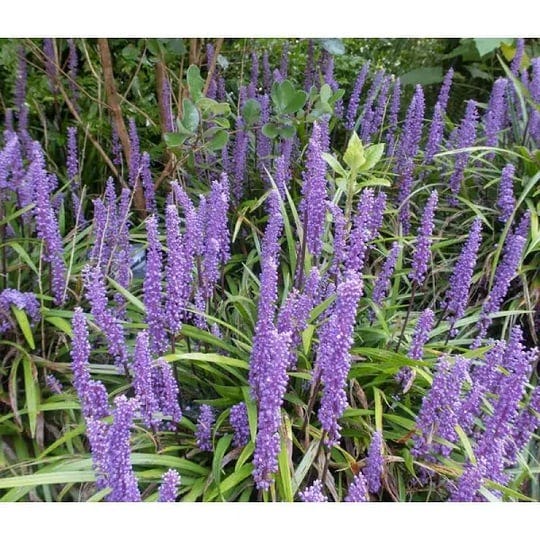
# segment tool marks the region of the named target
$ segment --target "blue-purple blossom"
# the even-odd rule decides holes
[[[63,386],[61,382],[52,374],[48,374],[46,377],[46,384],[50,391],[55,394],[61,394],[63,391]]]
[[[412,266],[412,271],[408,274],[415,286],[421,286],[424,282],[427,274],[434,223],[434,216],[438,200],[438,194],[436,190],[433,190],[424,208],[419,229],[418,227],[417,239],[413,255]]]
[[[396,173],[401,174],[403,168],[410,159],[414,158],[417,153],[422,133],[422,126],[424,118],[425,104],[423,91],[421,86],[417,85],[412,99],[408,109],[398,148],[396,154],[397,159],[396,166]]]
[[[177,425],[182,418],[182,412],[179,405],[179,388],[171,365],[162,358],[157,360],[152,371],[152,383],[155,396],[159,410],[166,419],[162,421],[162,428],[172,431],[176,431]]]
[[[322,156],[324,144],[323,140],[326,122],[314,122],[313,131],[308,144],[306,166],[302,174],[303,178],[302,189],[302,200],[300,204],[300,211],[303,217],[304,232],[309,250],[314,256],[318,256],[322,250],[322,239],[324,228],[327,195],[326,184],[326,163]]]
[[[47,76],[49,84],[49,88],[52,94],[57,94],[58,90],[57,88],[58,76],[58,69],[55,50],[54,44],[54,40],[51,38],[45,38],[43,41],[43,51],[45,63],[45,69]]]
[[[121,394],[114,400],[115,406],[113,413],[113,422],[108,433],[107,464],[106,463],[107,482],[112,491],[107,496],[107,502],[141,502],[141,496],[131,462],[130,447],[130,433],[133,421],[138,408],[138,402]]]
[[[521,64],[523,59],[524,53],[524,48],[525,42],[523,38],[518,38],[516,41],[516,46],[514,55],[512,61],[510,65],[510,69],[513,75],[517,77],[519,72],[521,69]]]
[[[378,274],[372,293],[372,300],[374,304],[380,307],[382,304],[387,294],[390,287],[390,280],[393,274],[395,266],[401,250],[401,246],[396,242],[394,242],[391,249],[386,258],[382,268]]]
[[[304,89],[308,94],[311,88],[316,85],[316,75],[314,55],[314,43],[312,39],[308,40],[307,52],[307,56],[304,73]],[[268,61],[268,56],[266,56],[266,60]]]
[[[212,438],[212,429],[215,418],[213,409],[209,405],[203,404],[200,409],[200,413],[198,418],[195,436],[198,448],[203,451],[212,451],[213,447]]]
[[[246,404],[242,402],[231,407],[230,412],[230,423],[234,433],[233,438],[233,446],[238,448],[246,445],[250,440],[250,430]]]
[[[67,132],[68,132],[67,151],[67,176],[69,181],[74,181],[79,173],[79,166],[77,144],[77,127],[68,127]]]
[[[444,131],[444,112],[440,104],[436,103],[425,149],[424,156],[424,162],[426,165],[431,163],[435,155],[439,150],[443,139]]]
[[[78,111],[78,105],[77,103],[79,94],[78,87],[76,81],[78,70],[78,59],[77,50],[74,39],[68,37],[68,74],[69,86],[71,94],[71,99],[74,106]]]
[[[373,105],[385,76],[385,70],[381,69],[376,74],[373,80],[367,95],[366,100],[363,106],[363,109],[360,121],[360,136],[362,140],[367,141],[369,137],[370,126],[374,115]]]
[[[467,240],[454,267],[445,296],[441,306],[445,311],[446,317],[451,326],[450,334],[453,338],[457,333],[457,329],[454,328],[457,321],[463,317],[469,298],[469,292],[476,263],[478,250],[481,243],[481,239],[482,223],[480,218],[476,218],[472,224],[471,231]]]
[[[398,77],[394,82],[388,117],[388,129],[386,134],[387,154],[390,158],[394,155],[395,149],[395,135],[398,124],[398,118],[401,102],[401,85],[400,80]]]
[[[370,446],[368,452],[367,463],[363,473],[367,482],[368,489],[370,493],[376,493],[380,490],[381,484],[381,479],[383,472],[384,465],[383,450],[383,440],[381,431],[377,430],[373,434]]]
[[[346,129],[351,130],[353,129],[356,122],[357,115],[360,98],[366,79],[370,64],[368,60],[362,67],[355,81],[347,107],[345,125]],[[308,89],[306,84],[306,91],[310,90]]]
[[[346,502],[369,502],[369,496],[367,484],[366,480],[362,472],[358,472],[355,476],[349,487],[348,493],[344,500]]]
[[[299,496],[302,502],[328,502],[328,497],[323,494],[322,489],[323,487],[321,481],[316,479],[311,486],[307,487],[301,492],[300,491]]]
[[[456,145],[456,149],[464,149],[470,147],[474,144],[476,137],[476,129],[478,120],[477,103],[473,100],[469,100],[467,103],[465,114],[458,128],[457,134]],[[457,204],[457,196],[459,192],[469,158],[470,151],[462,151],[457,154],[455,158],[452,175],[449,180],[450,191],[452,195],[450,201],[453,205]]]
[[[131,118],[129,120],[129,135],[130,145],[129,168],[129,186],[134,187],[140,173],[140,162],[141,158],[139,138],[136,125],[135,119]]]
[[[243,118],[239,115],[237,118],[235,127],[236,135],[234,142],[232,159],[233,167],[229,174],[232,176],[232,191],[236,201],[240,201],[244,192],[245,184],[246,167],[249,141]]]
[[[114,316],[113,312],[108,306],[108,302],[105,284],[105,279],[99,266],[94,267],[86,266],[83,270],[83,276],[86,299],[90,302],[91,312],[97,325],[104,333],[107,341],[109,353],[114,357],[116,365],[120,368],[125,368],[127,365],[127,350],[122,326],[119,320]]]
[[[506,122],[507,107],[506,96],[506,92],[508,81],[506,78],[498,78],[493,85],[487,109],[483,117],[483,127],[486,134],[486,146],[497,146],[499,134],[504,127]],[[493,159],[495,152],[490,152],[487,156],[488,159]]]
[[[380,128],[383,120],[386,108],[389,88],[391,79],[391,77],[387,76],[382,79],[379,90],[377,100],[373,105],[369,112],[369,123],[367,122],[363,123],[361,135],[362,140],[366,143],[372,140],[372,138]]]
[[[13,306],[21,310],[24,310],[30,319],[32,325],[38,324],[40,317],[40,304],[34,293],[28,292],[24,293],[15,289],[7,288],[0,292],[0,334],[8,331],[14,329],[13,318],[11,314],[11,307]]]
[[[374,196],[374,192],[372,188],[365,188],[361,193],[353,220],[353,227],[350,234],[349,242],[345,264],[347,269],[357,272],[362,271],[367,253],[369,241],[373,239],[373,221],[372,214],[375,202]]]
[[[453,68],[449,68],[449,69],[445,75],[443,82],[440,89],[438,97],[437,102],[440,106],[441,110],[445,113],[447,108],[449,98],[450,90],[451,89],[454,72]]]
[[[150,346],[148,332],[142,331],[137,335],[134,354],[134,358],[132,366],[133,372],[133,388],[140,405],[142,419],[145,425],[149,428],[156,429],[159,423],[155,415],[158,410],[158,403],[154,391],[152,376],[152,358],[150,352]]]
[[[177,471],[173,469],[169,469],[162,477],[162,482],[158,489],[158,502],[176,502],[178,495],[178,487],[181,481],[181,477]]]
[[[361,276],[355,272],[349,271],[337,288],[337,297],[335,305],[331,307],[331,317],[324,323],[319,332],[319,345],[317,351],[317,360],[316,369],[320,374],[323,390],[318,416],[326,436],[324,442],[329,448],[339,442],[341,429],[338,422],[347,406],[347,398],[345,390],[346,382],[350,366],[350,348],[353,342],[353,333],[358,305],[363,289],[363,284]]]
[[[527,239],[530,217],[530,213],[528,210],[523,216],[520,222],[516,227],[514,231],[507,236],[503,249],[503,254],[497,266],[492,287],[482,307],[482,311],[477,326],[479,331],[474,346],[478,346],[482,338],[484,338],[491,323],[491,316],[499,310],[510,286],[510,284],[518,268]]]
[[[500,211],[499,218],[498,216],[499,221],[506,222],[511,216],[515,208],[516,200],[513,191],[513,180],[515,173],[515,167],[511,164],[507,164],[502,170],[498,193],[497,205]]]
[[[158,235],[157,220],[155,216],[150,216],[147,220],[146,225],[148,241],[148,246],[146,258],[146,271],[143,286],[143,298],[146,311],[146,320],[148,327],[152,352],[156,354],[161,354],[166,348],[167,343],[163,317],[163,310],[162,287],[161,283],[162,277],[162,247]]]

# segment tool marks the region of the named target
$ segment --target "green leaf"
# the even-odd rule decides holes
[[[261,112],[261,105],[257,100],[253,99],[248,99],[245,103],[242,109],[242,116],[246,124],[249,126],[256,124],[259,120]]]
[[[45,321],[51,324],[59,329],[70,337],[73,335],[72,328],[70,324],[66,319],[59,317],[53,316],[45,317]]]
[[[472,38],[475,45],[479,55],[482,57],[489,53],[494,51],[500,47],[501,43],[512,44],[512,39],[506,38]]]
[[[281,137],[285,139],[289,139],[293,138],[296,132],[296,128],[294,126],[290,125],[283,125],[285,126],[280,126],[278,129],[278,133]]]
[[[30,487],[54,484],[80,483],[87,482],[91,482],[95,481],[95,476],[92,470],[86,471],[69,471],[45,473],[38,473],[34,474],[0,479],[0,489],[6,489],[20,487]]]
[[[286,104],[282,112],[286,114],[293,114],[302,109],[307,99],[307,94],[302,90],[298,90],[286,96]]]
[[[471,443],[469,439],[464,431],[460,425],[455,425],[454,428],[461,442],[466,453],[467,457],[472,464],[476,466],[476,458],[475,458]]]
[[[323,153],[322,156],[323,158],[333,170],[342,176],[346,176],[347,174],[344,168],[343,167],[336,158],[332,155],[327,153]]]
[[[441,65],[436,67],[423,67],[412,70],[400,76],[400,80],[403,85],[414,85],[418,84],[427,85],[440,83],[443,79],[443,71]]]
[[[199,111],[191,100],[184,98],[183,101],[183,114],[181,122],[184,128],[190,132],[195,133],[198,127],[200,119]]]
[[[169,133],[165,133],[163,137],[166,145],[168,148],[172,148],[181,146],[189,136],[189,134],[181,133],[171,132]]]
[[[25,388],[25,394],[26,404],[28,411],[28,415],[31,435],[34,439],[36,432],[37,422],[37,418],[39,411],[39,387],[34,376],[34,366],[30,357],[26,355],[23,358],[23,365]]]
[[[382,432],[382,427],[383,423],[382,420],[383,416],[382,399],[382,392],[377,388],[373,388],[375,401],[374,405],[375,415],[375,425],[377,430]]]
[[[138,311],[144,314],[146,313],[146,309],[143,303],[136,297],[134,295],[111,278],[107,276],[109,282],[122,296],[128,300],[131,305],[135,307]]]
[[[164,355],[163,358],[167,361],[172,362],[180,360],[186,360],[205,363],[211,363],[241,368],[247,370],[249,366],[248,362],[239,359],[212,353],[193,352],[189,353],[179,353]]]
[[[11,307],[16,319],[19,326],[31,350],[35,349],[35,344],[32,331],[27,315],[25,311],[13,305]]]
[[[292,480],[292,484],[293,496],[297,492],[305,477],[312,465],[317,453],[319,445],[319,440],[313,440],[304,455],[300,463],[296,469]]]
[[[277,137],[279,133],[278,128],[277,126],[271,123],[266,123],[268,124],[263,125],[262,130],[263,135],[271,139],[273,139]]]
[[[380,160],[384,152],[385,146],[384,142],[367,147],[364,151],[365,161],[358,169],[362,171],[366,171],[372,169]]]
[[[321,86],[320,93],[320,100],[324,103],[328,103],[328,102],[331,98],[333,93],[332,88],[326,83]]]
[[[222,149],[227,143],[229,139],[229,132],[222,130],[218,130],[213,136],[207,144],[207,146],[210,150],[214,151]]]
[[[326,38],[321,40],[321,44],[322,48],[328,52],[333,55],[341,55],[345,54],[345,46],[343,40],[339,38]]]
[[[293,502],[294,498],[294,494],[292,484],[291,472],[289,466],[289,460],[286,443],[282,438],[280,452],[278,456],[278,463],[279,485],[283,503],[284,502]]]
[[[364,149],[361,141],[356,132],[353,132],[349,141],[347,148],[343,157],[344,160],[351,170],[354,170],[358,171],[361,166],[367,161],[364,154]]]
[[[228,434],[220,438],[217,444],[215,449],[214,454],[212,465],[212,471],[215,483],[218,487],[218,491],[220,496],[222,496],[220,488],[222,463],[224,456],[231,443],[232,435]]]
[[[188,86],[191,99],[196,102],[202,97],[202,92],[205,83],[203,79],[200,74],[200,70],[198,66],[194,65],[190,65],[186,73],[186,77]]]

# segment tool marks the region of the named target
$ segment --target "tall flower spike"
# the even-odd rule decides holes
[[[351,484],[350,484],[348,493],[345,498],[345,502],[369,502],[369,496],[367,484],[366,480],[362,472],[358,472],[355,476]]]
[[[314,256],[318,256],[322,250],[322,237],[324,230],[327,194],[326,183],[326,163],[322,156],[324,145],[324,122],[314,122],[313,131],[308,144],[306,166],[303,172],[302,199],[300,206],[300,211],[303,217],[304,232],[309,250]]]
[[[476,131],[478,119],[477,104],[474,100],[469,100],[467,103],[465,114],[458,128],[456,144],[456,149],[464,149],[470,147],[474,144],[476,137]],[[454,163],[453,172],[449,180],[449,184],[451,193],[450,204],[457,205],[457,196],[460,190],[468,160],[470,155],[470,151],[462,151],[456,155]]]
[[[394,271],[395,266],[401,250],[401,246],[396,242],[394,242],[381,270],[378,274],[372,293],[372,300],[377,307],[381,307],[384,300],[390,287],[390,280]]]
[[[361,93],[365,83],[370,65],[368,60],[362,67],[355,81],[351,95],[347,107],[345,125],[346,129],[351,130],[353,129],[356,122]]]
[[[209,451],[209,452],[213,450],[212,435],[212,427],[215,420],[214,412],[209,405],[204,404],[201,405],[199,417],[197,422],[196,437],[197,445],[201,451]]]
[[[417,153],[422,133],[422,126],[424,118],[425,104],[423,91],[421,86],[417,85],[408,109],[399,145],[397,151],[396,172],[399,174],[409,159],[414,158]]]
[[[54,40],[51,38],[47,38],[43,40],[43,52],[45,59],[45,69],[49,83],[49,89],[54,96],[58,91],[57,87],[58,79],[58,69],[57,62],[54,45]]]
[[[476,348],[480,343],[482,338],[484,338],[491,323],[491,315],[499,310],[506,295],[519,265],[527,239],[530,219],[530,211],[527,211],[513,232],[507,236],[503,249],[502,259],[500,259],[496,269],[493,285],[483,306],[477,326],[479,333],[472,347]]]
[[[388,130],[386,134],[387,150],[387,154],[390,158],[394,155],[395,149],[395,135],[398,124],[398,118],[401,101],[401,85],[400,80],[398,77],[394,83],[388,118]]]
[[[133,188],[140,174],[140,161],[141,159],[139,138],[135,119],[131,118],[129,120],[130,157],[129,155],[129,185]]]
[[[364,142],[370,142],[379,129],[382,123],[386,109],[388,94],[391,79],[390,75],[386,77],[383,77],[378,94],[377,101],[373,106],[369,116],[369,122],[362,126],[362,135],[361,137]]]
[[[372,215],[375,202],[374,197],[374,192],[372,188],[366,188],[362,190],[357,206],[353,222],[353,227],[350,234],[349,244],[345,263],[347,270],[358,272],[362,271],[367,253],[368,247],[368,242],[373,238],[372,223]]]
[[[21,310],[24,310],[30,319],[33,326],[40,320],[40,304],[34,293],[23,293],[18,290],[8,288],[0,292],[0,335],[5,332],[13,329],[13,322],[10,316],[11,306],[14,306]]]
[[[306,488],[298,494],[302,502],[328,502],[328,497],[323,494],[322,490],[323,486],[320,480],[315,480],[312,485]]]
[[[107,497],[107,502],[138,502],[142,500],[131,462],[130,449],[130,434],[132,423],[138,407],[138,402],[132,399],[128,399],[123,394],[114,399],[115,409],[113,413],[113,423],[109,430],[107,458],[107,472],[108,484],[112,491]]]
[[[179,388],[171,365],[162,358],[157,360],[152,372],[152,381],[154,393],[157,401],[159,410],[164,417],[171,417],[163,422],[163,428],[172,431],[176,431],[178,422],[182,419],[182,412],[179,405]]]
[[[428,138],[424,155],[424,162],[426,165],[431,163],[434,157],[441,145],[444,133],[444,112],[440,104],[436,103],[432,120],[429,131]]]
[[[483,127],[486,137],[486,145],[494,147],[498,145],[498,137],[506,122],[506,93],[508,82],[507,78],[498,78],[493,85],[487,109],[483,117]],[[490,152],[486,157],[492,160],[495,152]]]
[[[408,274],[414,284],[419,287],[424,283],[427,274],[434,223],[434,216],[438,201],[438,194],[436,190],[433,190],[426,204],[422,215],[420,227],[418,229],[417,239],[413,255],[412,266],[412,271]]]
[[[86,299],[90,302],[91,312],[97,325],[104,333],[107,341],[109,353],[114,357],[116,366],[124,369],[127,365],[127,350],[122,326],[113,314],[112,310],[108,307],[108,303],[103,273],[98,266],[94,267],[86,266],[83,270],[83,276]]]
[[[507,164],[502,171],[498,194],[497,205],[500,210],[499,221],[507,222],[514,210],[516,202],[513,190],[513,180],[515,173],[515,167],[511,164]]]
[[[133,366],[133,387],[135,391],[135,395],[140,404],[142,419],[147,428],[157,429],[159,422],[154,415],[158,409],[158,404],[154,392],[152,377],[152,360],[149,348],[150,347],[148,334],[145,330],[137,335],[135,347]]]
[[[76,184],[78,184],[78,180],[76,178],[79,172],[79,166],[77,146],[77,127],[68,127],[67,156],[67,173],[69,181],[75,181]]]
[[[78,58],[76,45],[74,39],[70,38],[68,41],[68,66],[69,86],[71,94],[71,98],[74,105],[78,111],[78,103],[77,103],[79,95],[78,87],[76,82],[78,71]]]
[[[341,429],[338,422],[347,406],[347,398],[345,390],[346,381],[350,366],[350,348],[353,342],[353,333],[357,309],[363,288],[363,283],[360,275],[349,271],[345,276],[343,282],[338,286],[336,303],[328,320],[320,329],[316,368],[320,373],[323,390],[318,416],[323,429],[326,433],[325,444],[330,447],[339,442]]]
[[[370,493],[377,493],[381,487],[381,477],[383,473],[384,462],[383,455],[383,444],[382,433],[377,430],[373,434],[371,443],[368,452],[367,464],[364,470],[364,475],[367,481],[368,489]]]
[[[230,423],[234,431],[233,442],[233,447],[243,447],[250,441],[250,430],[246,404],[242,402],[231,407],[230,412]]]
[[[234,141],[232,161],[234,165],[232,172],[232,182],[233,186],[232,191],[237,202],[241,200],[245,188],[246,162],[247,158],[249,141],[247,132],[245,130],[245,124],[241,115],[238,115],[236,122],[236,136]]]
[[[482,223],[480,218],[476,218],[472,224],[471,231],[467,240],[454,267],[452,274],[449,280],[449,286],[441,306],[445,311],[446,315],[445,317],[451,325],[450,336],[453,337],[459,333],[455,327],[456,322],[463,317],[466,308],[468,304],[470,287],[474,269],[476,265],[477,255],[481,242]]]
[[[373,105],[378,93],[385,75],[385,70],[381,69],[376,73],[369,90],[364,104],[360,122],[361,138],[363,140],[367,140],[371,123],[374,115]]]
[[[177,471],[173,469],[169,469],[162,477],[162,482],[158,490],[158,502],[176,502],[178,495],[178,487],[181,481],[181,477]]]

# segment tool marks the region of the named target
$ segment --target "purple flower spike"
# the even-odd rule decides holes
[[[346,129],[351,130],[353,129],[356,122],[357,115],[360,98],[367,76],[370,64],[368,60],[362,67],[355,81],[347,108],[345,125]]]
[[[500,210],[499,221],[507,222],[514,210],[516,202],[513,190],[513,180],[515,173],[515,167],[511,164],[507,164],[502,171],[498,195],[497,205]]]
[[[141,158],[139,138],[135,120],[130,117],[129,122],[130,155],[129,158],[129,185],[133,188],[139,177],[140,171],[140,162]]]
[[[230,414],[230,423],[234,431],[233,444],[236,448],[245,446],[250,440],[250,430],[246,404],[242,402],[231,407]]]
[[[325,123],[315,122],[313,126],[313,131],[308,146],[306,167],[303,173],[302,198],[299,211],[303,214],[304,228],[304,233],[307,239],[307,246],[313,255],[318,256],[322,250],[322,237],[324,230],[327,194],[326,185],[326,163],[321,155],[325,151]]]
[[[215,420],[214,412],[209,405],[204,404],[201,405],[199,417],[197,423],[196,437],[197,445],[200,450],[210,452],[213,450],[212,435],[212,427]]]
[[[132,423],[138,407],[138,402],[121,394],[115,400],[115,409],[113,413],[113,422],[109,431],[109,440],[107,456],[107,471],[108,483],[112,491],[107,497],[107,502],[138,502],[142,500],[130,458],[130,434]]]
[[[367,481],[368,489],[370,493],[377,493],[381,487],[381,479],[383,472],[384,465],[383,450],[383,444],[382,433],[379,431],[375,431],[373,435],[371,443],[368,452],[367,464],[364,470],[364,475]]]
[[[323,502],[328,502],[328,497],[323,494],[322,490],[323,486],[320,480],[315,480],[312,485],[306,488],[298,494],[302,502],[316,502],[314,503]]]
[[[498,78],[494,83],[486,112],[483,117],[483,126],[486,137],[486,146],[498,146],[498,138],[501,131],[505,125],[507,112],[506,92],[508,80],[504,78]],[[486,157],[492,160],[495,152],[490,152]]]
[[[413,283],[419,287],[424,283],[427,274],[434,223],[434,216],[438,201],[438,194],[436,190],[433,190],[424,209],[420,226],[418,229],[417,239],[413,255],[412,266],[412,270],[409,275]]]
[[[454,267],[446,294],[441,306],[446,312],[446,318],[450,323],[451,327],[450,334],[453,338],[459,332],[454,327],[457,321],[463,317],[468,303],[470,286],[474,270],[476,263],[478,250],[481,243],[481,239],[482,223],[480,218],[476,218],[473,223],[469,236]]]
[[[79,167],[77,145],[77,127],[68,127],[68,138],[67,147],[68,151],[67,158],[67,172],[68,180],[73,181],[79,173]]]
[[[178,422],[182,420],[182,412],[179,405],[179,388],[171,365],[162,358],[157,360],[153,369],[152,376],[153,391],[158,403],[158,407],[161,413],[165,417],[172,418],[163,422],[162,428],[172,431],[176,431]]]
[[[354,478],[352,483],[350,484],[348,493],[345,498],[345,502],[369,502],[369,496],[367,484],[366,480],[362,472],[359,472]]]
[[[157,220],[154,216],[150,216],[147,220],[146,227],[147,229],[148,241],[146,272],[143,285],[144,297],[144,303],[146,310],[146,321],[148,325],[152,352],[155,354],[160,354],[166,349],[167,343],[163,317],[162,298],[162,288],[161,284],[162,274],[162,248],[158,237]]]
[[[388,118],[388,130],[386,135],[387,149],[387,154],[390,158],[394,155],[395,149],[395,135],[398,125],[398,118],[401,102],[401,89],[400,80],[398,77],[394,83]]]
[[[178,487],[181,481],[181,477],[177,471],[173,469],[169,469],[162,477],[162,482],[158,490],[158,502],[176,502],[178,495]]]
[[[135,347],[133,367],[133,387],[135,391],[135,395],[140,403],[142,418],[145,425],[149,428],[156,429],[159,423],[154,416],[158,408],[153,386],[152,381],[152,359],[150,354],[148,333],[144,331],[137,335]]]
[[[465,114],[458,128],[456,144],[456,149],[462,149],[470,147],[474,144],[476,137],[476,129],[478,120],[477,103],[473,100],[468,100]],[[449,180],[450,191],[452,195],[450,201],[452,205],[457,205],[457,196],[460,190],[465,171],[469,158],[470,152],[466,151],[457,154],[455,159],[453,172]]]
[[[345,276],[344,281],[338,286],[336,303],[331,309],[331,316],[319,331],[319,343],[317,354],[316,370],[320,372],[323,390],[318,416],[323,429],[326,433],[325,444],[330,447],[339,442],[341,429],[338,422],[347,406],[347,398],[345,390],[346,382],[350,366],[350,348],[353,342],[353,332],[356,319],[357,308],[363,289],[363,283],[360,275],[349,271]]]

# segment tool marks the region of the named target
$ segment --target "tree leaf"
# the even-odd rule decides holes
[[[353,132],[350,139],[346,150],[343,157],[344,160],[351,170],[355,170],[358,171],[361,166],[365,163],[366,159],[364,153],[364,149],[361,141],[356,132]]]
[[[184,98],[183,103],[183,114],[181,122],[185,129],[191,133],[195,133],[199,124],[200,118],[199,112],[197,108],[191,100]]]
[[[191,99],[196,102],[202,97],[202,91],[204,87],[205,82],[201,76],[199,67],[195,65],[190,65],[186,73],[186,77],[188,86]]]
[[[440,83],[443,79],[443,71],[441,66],[437,66],[435,67],[423,67],[412,70],[400,76],[400,80],[403,85],[414,85],[418,84],[427,85]]]

